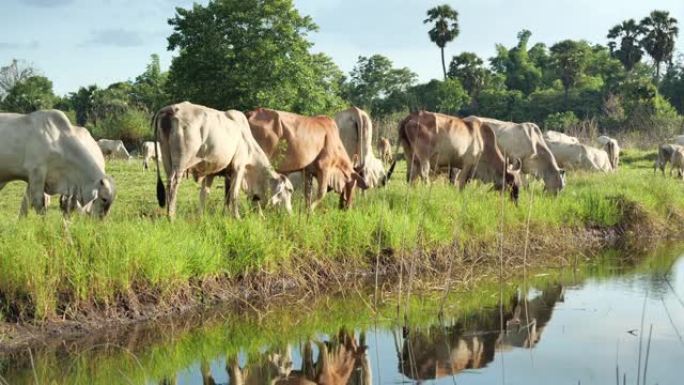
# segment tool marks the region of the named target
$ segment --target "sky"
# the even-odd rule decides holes
[[[496,42],[509,47],[515,44],[517,32],[525,28],[532,31],[531,44],[543,42],[549,45],[564,39],[585,39],[591,42],[605,44],[607,31],[614,25],[630,18],[641,19],[654,9],[667,10],[680,21],[681,36],[676,45],[677,52],[684,53],[684,0],[428,0],[293,0],[302,14],[311,16],[321,29],[308,37],[315,43],[313,51],[327,53],[346,73],[351,70],[360,55],[382,54],[390,58],[397,67],[408,67],[419,75],[420,82],[441,77],[440,52],[427,36],[428,26],[422,23],[427,9],[438,4],[448,3],[459,12],[460,36],[446,47],[447,60],[463,51],[472,51],[484,58],[494,56]],[[167,38],[172,31],[166,21],[175,14],[175,7],[191,8],[193,0],[0,0],[0,67],[9,64],[13,58],[25,60],[53,81],[55,92],[60,95],[77,90],[81,86],[92,84],[104,87],[113,82],[133,79],[144,70],[151,54],[160,54],[163,69],[167,69],[175,52],[167,51]],[[198,0],[203,5],[209,0]]]

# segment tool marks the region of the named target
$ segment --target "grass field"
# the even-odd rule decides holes
[[[307,215],[301,193],[294,198],[295,214],[291,216],[267,211],[265,220],[251,212],[246,199],[242,199],[244,219],[237,221],[222,211],[223,190],[213,191],[207,213],[202,216],[197,212],[199,186],[190,180],[184,180],[180,188],[178,219],[171,224],[156,205],[154,171],[143,172],[140,160],[108,162],[108,171],[116,180],[118,195],[109,217],[102,221],[78,217],[65,221],[54,202],[45,218],[32,214],[20,220],[18,215],[24,183],[12,183],[0,194],[0,320],[36,320],[77,317],[82,309],[107,309],[131,305],[131,295],[171,306],[183,296],[201,294],[204,282],[257,275],[297,274],[303,267],[334,265],[356,269],[370,269],[381,252],[395,258],[402,255],[424,256],[439,249],[456,245],[458,250],[470,245],[496,244],[501,234],[510,234],[504,242],[521,242],[529,218],[530,233],[557,238],[566,230],[616,226],[634,218],[624,210],[625,201],[638,208],[640,215],[655,226],[684,216],[684,181],[653,175],[651,153],[626,151],[620,172],[613,174],[568,173],[568,187],[557,197],[544,194],[541,184],[535,183],[522,192],[518,207],[486,186],[473,183],[462,192],[440,180],[430,185],[417,185],[409,189],[404,181],[405,166],[401,163],[389,187],[357,196],[353,209],[344,212],[337,209],[337,197],[332,193],[313,215]]]

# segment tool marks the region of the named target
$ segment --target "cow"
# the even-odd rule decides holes
[[[149,169],[149,160],[153,159],[156,160],[156,153],[162,153],[159,147],[159,143],[155,141],[144,141],[141,146],[141,151],[143,158],[143,166],[144,170]],[[155,150],[155,144],[157,148]]]
[[[550,141],[566,143],[575,144],[580,144],[579,140],[575,137],[559,132],[551,130],[547,130],[543,136],[546,142]]]
[[[680,145],[684,146],[684,135],[677,135],[673,140],[674,144]]]
[[[493,183],[497,189],[510,188],[510,198],[517,203],[520,184],[519,171],[509,166],[498,148],[495,134],[489,125],[476,119],[467,122],[461,119],[442,114],[424,111],[418,111],[411,114],[399,123],[399,140],[403,148],[407,163],[407,181],[411,182],[419,176],[427,182],[431,168],[435,170],[446,168],[451,172],[455,167],[461,170],[458,176],[459,189],[463,189],[473,175],[487,183]]]
[[[567,169],[573,169],[609,172],[613,170],[609,158],[608,153],[604,150],[581,144],[568,143],[564,142],[547,141],[547,146],[551,151],[560,166]]]
[[[96,142],[104,155],[104,156],[109,157],[123,159],[130,159],[130,155],[121,140],[100,139]]]
[[[340,194],[339,207],[346,209],[351,207],[355,188],[368,189],[367,185],[361,173],[361,167],[354,168],[340,138],[337,126],[334,120],[326,116],[309,117],[281,111],[261,108],[246,113],[253,136],[274,164],[279,172],[287,174],[299,171],[304,171],[305,200],[309,211],[313,211],[325,196],[329,188]],[[312,181],[315,176],[318,185],[316,199],[311,200]]]
[[[356,160],[354,166],[361,169],[360,174],[364,176],[364,180],[369,187],[384,186],[391,176],[391,172],[386,173],[384,167],[383,162],[374,155],[372,145],[373,129],[372,120],[366,112],[356,107],[350,107],[350,108],[337,113],[334,118],[339,131],[339,135],[350,159]],[[389,171],[393,171],[393,166]]]
[[[201,183],[200,198],[200,211],[204,210],[205,202],[214,178],[220,175],[230,177],[230,185],[226,192],[225,204],[236,218],[240,218],[237,200],[241,189],[245,189],[256,202],[267,200],[267,206],[280,206],[285,208],[289,214],[292,210],[291,199],[293,188],[287,177],[276,172],[263,151],[251,135],[247,121],[243,113],[236,110],[220,111],[186,102],[165,106],[157,112],[153,118],[155,138],[160,144],[156,151],[161,150],[161,155],[156,153],[157,175],[157,197],[161,208],[166,205],[169,218],[174,218],[176,211],[177,192],[184,171],[190,169],[194,177]],[[164,188],[159,169],[159,159],[161,157],[169,184]]]
[[[677,177],[684,179],[684,148],[680,147],[673,150],[672,154],[670,164],[671,162],[670,176],[672,176],[673,169],[677,169]]]
[[[381,158],[385,164],[389,164],[393,162],[394,158],[391,146],[389,139],[385,137],[382,137],[378,139],[377,148]]]
[[[83,129],[75,128],[60,110],[40,110],[27,115],[10,113],[0,113],[0,135],[3,139],[0,145],[0,191],[9,181],[22,180],[28,182],[26,208],[22,208],[22,214],[27,214],[29,203],[39,215],[46,212],[46,195],[63,195],[66,204],[86,208],[91,215],[103,217],[108,213],[116,196],[114,180],[105,174],[104,161],[101,154],[93,145],[91,136]],[[64,212],[70,212],[71,208],[65,207]]]
[[[494,130],[499,148],[506,158],[520,159],[522,166],[522,173],[534,175],[543,179],[546,190],[552,193],[558,193],[564,188],[565,184],[564,170],[559,167],[553,155],[547,145],[538,126],[533,123],[517,123],[501,121],[495,119],[470,116],[463,120],[479,119],[487,124]]]
[[[667,163],[671,161],[673,153],[677,150],[684,148],[684,146],[676,144],[664,144],[659,147],[658,152],[656,159],[654,163],[654,176],[658,167],[661,171],[663,176],[665,175],[665,170]]]
[[[597,137],[597,141],[603,148],[607,153],[609,157],[611,166],[613,170],[617,170],[619,165],[620,148],[618,142],[614,139],[604,135]]]

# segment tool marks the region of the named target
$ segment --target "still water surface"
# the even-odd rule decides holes
[[[149,365],[161,366],[164,360],[132,358],[121,360],[99,356],[90,363],[88,352],[97,352],[98,346],[73,352],[67,347],[54,348],[50,354],[41,355],[40,351],[0,358],[0,375],[9,384],[57,383],[234,384],[388,384],[413,383],[459,384],[616,384],[616,376],[630,384],[655,384],[684,385],[684,258],[678,254],[654,257],[657,261],[640,261],[636,267],[618,268],[570,283],[548,282],[519,292],[504,299],[504,306],[479,309],[469,314],[460,314],[433,324],[406,325],[391,327],[370,323],[351,325],[339,333],[311,333],[314,344],[301,339],[273,346],[266,343],[249,352],[243,350],[238,354],[217,353],[210,357],[197,341],[197,352],[193,353],[193,343],[178,344],[170,349],[184,349],[181,356],[194,358],[176,369],[171,361],[165,375]],[[111,355],[153,356],[157,347],[152,341],[149,346],[112,349]],[[31,359],[51,362],[30,364]],[[222,334],[214,330],[212,336]]]

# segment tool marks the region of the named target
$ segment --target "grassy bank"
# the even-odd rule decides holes
[[[397,302],[397,296],[385,296],[376,309],[368,306],[374,294],[362,288],[349,296],[325,295],[304,303],[290,297],[270,306],[260,314],[250,310],[230,308],[168,320],[161,320],[154,325],[118,329],[73,341],[43,341],[40,348],[30,353],[26,348],[0,356],[0,377],[13,384],[48,384],[57,383],[80,384],[110,384],[113,378],[120,378],[127,383],[154,383],[186,371],[197,371],[199,363],[211,362],[243,353],[251,361],[270,349],[290,345],[297,350],[299,344],[309,339],[324,339],[323,335],[333,335],[342,328],[349,330],[391,330],[400,334],[402,327],[425,328],[460,324],[464,327],[479,331],[498,328],[498,322],[491,317],[499,312],[493,311],[503,298],[503,312],[511,311],[511,300],[519,291],[526,292],[527,288],[542,290],[551,285],[580,287],[589,276],[593,281],[622,274],[664,275],[669,271],[680,250],[661,249],[647,255],[631,255],[632,259],[616,258],[614,253],[601,254],[591,263],[580,263],[575,269],[551,270],[539,275],[532,270],[529,281],[511,280],[500,287],[495,277],[481,281],[475,291],[464,285],[455,285],[447,298],[441,288]],[[375,354],[371,354],[371,361],[377,363]]]
[[[337,198],[330,196],[314,215],[306,215],[301,196],[295,198],[296,213],[293,217],[268,211],[264,220],[252,212],[239,222],[221,213],[222,189],[213,192],[207,215],[197,214],[198,186],[188,179],[182,183],[178,220],[170,224],[155,204],[154,172],[143,172],[139,161],[113,161],[107,166],[117,183],[119,193],[110,217],[103,222],[80,217],[64,222],[54,203],[45,219],[32,214],[27,219],[16,219],[24,184],[14,183],[0,192],[0,318],[11,321],[69,319],[86,320],[95,315],[132,319],[224,297],[242,296],[247,292],[274,292],[287,285],[315,291],[320,286],[342,284],[349,272],[370,272],[377,263],[384,268],[434,268],[472,266],[479,263],[469,277],[484,274],[498,266],[499,245],[504,247],[507,266],[518,267],[526,241],[526,230],[529,216],[531,258],[527,263],[543,263],[541,255],[569,249],[602,246],[601,230],[633,231],[636,235],[667,234],[668,224],[681,225],[684,212],[684,182],[653,175],[651,153],[627,152],[622,169],[616,174],[569,173],[567,189],[557,197],[545,195],[539,183],[522,192],[518,208],[485,186],[474,184],[460,192],[443,181],[407,188],[401,168],[387,189],[371,191],[357,198],[354,209],[346,212],[336,210]],[[599,230],[593,237],[586,237],[586,229]],[[460,270],[458,279],[467,279]],[[241,212],[250,211],[246,203]]]

